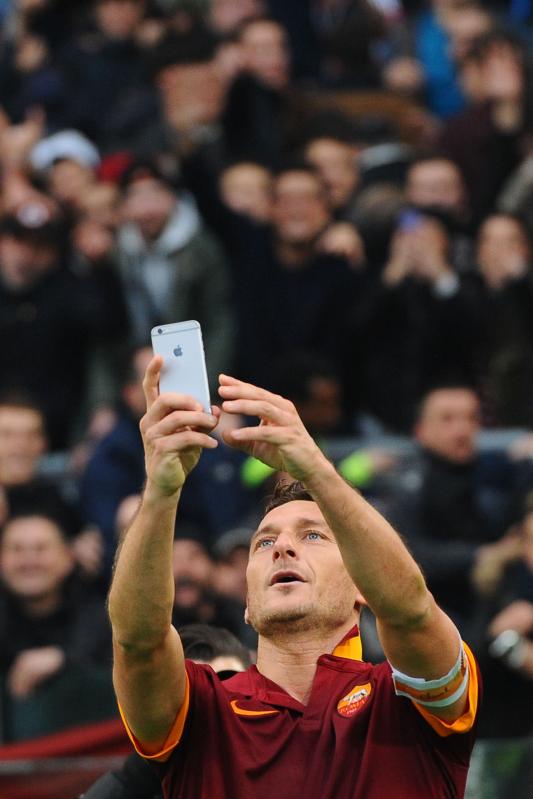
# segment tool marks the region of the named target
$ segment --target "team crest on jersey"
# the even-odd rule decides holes
[[[369,699],[371,694],[372,688],[371,683],[365,683],[367,684],[354,686],[347,695],[340,700],[337,705],[337,709],[340,715],[344,717],[349,718],[356,714]]]

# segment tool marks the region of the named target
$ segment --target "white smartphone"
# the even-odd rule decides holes
[[[175,392],[190,395],[200,402],[206,413],[211,413],[211,407],[204,351],[200,324],[195,320],[157,326],[152,329],[151,336],[154,353],[162,356],[164,361],[160,377],[160,393]]]

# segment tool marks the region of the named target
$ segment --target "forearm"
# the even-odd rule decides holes
[[[147,649],[156,648],[168,633],[171,623],[174,592],[172,564],[173,535],[179,492],[166,497],[148,483],[144,492],[140,508],[122,543],[119,553],[109,599],[109,610],[115,641],[124,648]]]
[[[433,603],[420,570],[397,534],[385,519],[359,494],[346,484],[329,462],[323,461],[306,482],[307,487],[318,504],[328,524],[335,536],[348,572],[378,620],[385,624],[398,627],[418,625],[424,619]]]

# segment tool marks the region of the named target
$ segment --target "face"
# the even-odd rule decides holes
[[[95,180],[93,170],[86,166],[72,160],[63,160],[53,166],[50,177],[50,190],[53,196],[59,201],[68,205],[79,206],[82,200],[84,193],[94,184]]]
[[[29,408],[4,406],[0,406],[0,484],[7,486],[12,486],[26,483],[34,477],[38,462],[45,449],[45,439],[42,415],[36,410]]]
[[[492,216],[485,221],[479,232],[477,247],[477,262],[482,273],[492,284],[493,278],[497,284],[497,274],[502,265],[513,259],[518,263],[528,262],[530,257],[530,247],[525,231],[519,222],[510,217],[502,216]]]
[[[465,192],[462,177],[458,169],[453,162],[442,159],[415,164],[408,172],[406,189],[406,198],[408,202],[422,208],[439,208],[459,212],[463,209],[465,198]]]
[[[307,429],[314,435],[324,435],[332,431],[339,423],[342,415],[341,394],[340,384],[335,379],[324,376],[316,376],[311,379],[309,389],[309,395],[307,399],[296,403],[299,414]]]
[[[184,126],[189,127],[196,125],[211,124],[218,121],[223,110],[227,84],[216,59],[203,63],[179,64],[170,65],[161,71],[158,77],[158,82],[166,120],[178,129]]]
[[[125,221],[132,223],[138,227],[143,237],[147,240],[153,240],[162,232],[176,204],[176,197],[168,188],[155,179],[149,178],[142,178],[135,181],[128,187],[122,208],[122,214]]]
[[[57,263],[58,254],[55,247],[48,245],[37,244],[31,241],[27,241],[6,235],[0,238],[0,274],[5,285],[12,291],[22,291],[29,288],[48,272],[53,270]]]
[[[331,205],[335,208],[341,208],[349,201],[359,182],[359,176],[356,159],[356,148],[337,140],[328,138],[315,140],[306,148],[306,158],[314,167],[322,178],[327,189]]]
[[[310,173],[294,171],[284,173],[277,178],[274,185],[273,222],[278,237],[282,243],[294,246],[310,245],[324,229],[331,218],[327,204],[324,189],[320,180]]]
[[[446,459],[456,463],[469,463],[475,455],[477,437],[480,429],[480,410],[479,401],[474,392],[468,389],[452,388],[433,391],[425,400],[421,416],[415,430],[416,438],[425,448]]]
[[[85,218],[103,226],[111,230],[117,226],[118,220],[118,214],[119,192],[116,185],[109,183],[94,183],[87,187],[78,201],[78,206],[83,213]]]
[[[213,563],[200,543],[190,539],[179,539],[174,542],[173,549],[173,571],[175,586],[175,605],[182,608],[190,608],[195,606],[203,597],[205,590],[209,587],[213,571]]]
[[[357,617],[355,606],[359,596],[344,566],[338,546],[316,503],[298,500],[289,502],[270,511],[264,518],[252,539],[247,574],[248,595],[247,600],[247,618],[260,635],[267,637],[287,630],[293,632],[314,629],[325,633],[334,631]]]
[[[3,582],[10,592],[22,599],[29,601],[35,601],[48,598],[59,591],[63,582],[73,569],[73,560],[69,549],[64,540],[58,527],[50,520],[35,516],[16,519],[8,523],[4,530],[0,551],[0,572]]]
[[[209,14],[209,21],[210,27],[218,33],[225,34],[234,32],[244,20],[258,16],[264,12],[264,4],[263,0],[211,0]]]
[[[446,26],[450,41],[451,56],[458,62],[468,53],[475,42],[479,38],[489,31],[493,23],[490,15],[481,9],[475,8],[463,8],[458,9],[456,13],[451,14],[448,18]]]
[[[271,215],[272,189],[272,178],[270,172],[259,165],[251,163],[242,163],[226,169],[221,178],[221,191],[224,203],[232,210],[250,217],[260,222],[268,222]]]
[[[263,84],[276,91],[281,91],[287,87],[289,80],[289,53],[287,37],[282,27],[275,22],[267,21],[257,21],[246,27],[241,38],[244,68],[257,78]]]
[[[144,15],[144,3],[139,0],[104,0],[96,4],[96,11],[97,22],[100,29],[108,36],[115,39],[126,39],[132,36],[140,23]]]
[[[146,402],[142,385],[147,367],[153,357],[153,353],[151,347],[143,347],[135,352],[133,356],[133,368],[135,375],[135,379],[125,385],[122,392],[123,399],[134,416],[139,419],[142,417],[146,409]]]

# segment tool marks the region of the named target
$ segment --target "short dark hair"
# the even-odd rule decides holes
[[[38,414],[43,418],[43,426],[44,424],[44,413],[43,409],[34,399],[31,395],[22,389],[14,389],[0,393],[0,408],[6,408],[6,407],[33,411]]]
[[[293,481],[288,481],[281,479],[277,483],[271,495],[267,498],[264,511],[265,515],[274,509],[292,501],[315,501],[311,494],[302,482],[297,480]]]
[[[251,663],[250,654],[243,644],[227,629],[204,624],[189,624],[180,628],[179,633],[186,658],[209,662],[220,656],[233,656],[239,659],[246,669]]]
[[[185,34],[177,31],[168,31],[158,43],[148,53],[147,62],[148,70],[154,78],[167,67],[194,64],[205,64],[211,62],[215,56],[218,44],[218,38],[202,25],[198,24]]]

